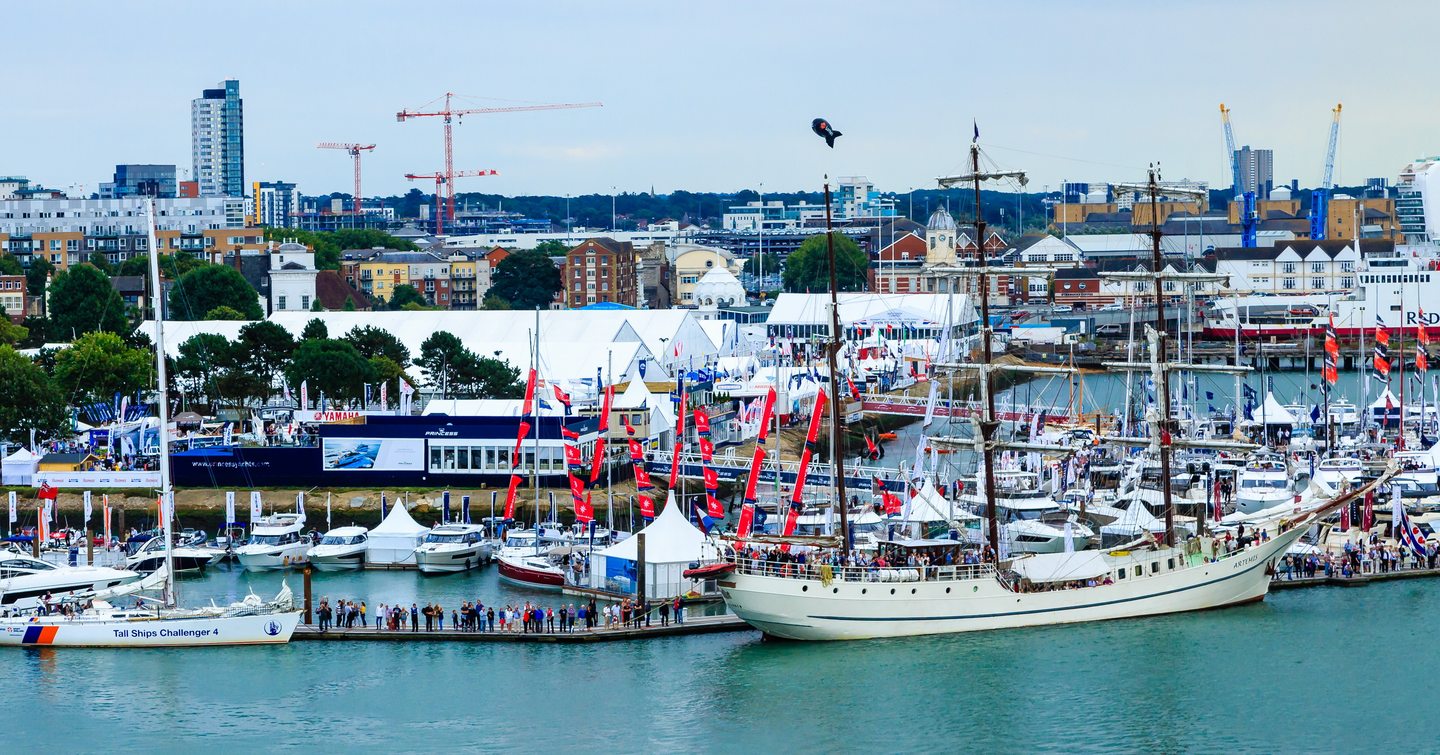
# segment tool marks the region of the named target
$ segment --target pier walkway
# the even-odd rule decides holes
[[[478,632],[453,630],[412,632],[407,630],[378,631],[373,627],[334,629],[322,633],[315,625],[301,625],[297,627],[292,639],[296,641],[372,641],[401,642],[416,641],[427,642],[440,641],[520,643],[586,643],[631,640],[752,630],[750,626],[733,615],[687,617],[683,625],[671,621],[668,626],[661,626],[658,620],[653,620],[651,627],[598,629],[587,631],[579,627],[573,632],[526,633],[520,632]]]
[[[1307,587],[1328,586],[1360,587],[1374,583],[1389,581],[1440,577],[1440,568],[1423,568],[1419,569],[1401,569],[1393,571],[1357,574],[1347,577],[1338,575],[1328,576],[1322,574],[1312,577],[1287,578],[1284,572],[1277,572],[1271,583],[1271,590],[1291,589]]]

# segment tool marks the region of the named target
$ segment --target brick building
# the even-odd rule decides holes
[[[639,306],[637,291],[637,255],[631,242],[620,242],[608,237],[587,239],[567,252],[562,277],[567,307],[576,308],[601,302],[616,303],[634,307]]]

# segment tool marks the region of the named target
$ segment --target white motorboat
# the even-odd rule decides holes
[[[105,589],[139,580],[141,575],[134,571],[92,566],[60,566],[10,550],[0,550],[0,611],[30,610],[38,607],[46,594],[56,599],[77,592]]]
[[[1437,469],[1433,449],[1424,451],[1395,451],[1394,458],[1401,468],[1396,480],[1407,497],[1412,496],[1420,497],[1435,495],[1437,491]]]
[[[363,566],[368,545],[368,529],[360,526],[344,526],[326,532],[320,543],[307,551],[307,558],[310,564],[320,571],[338,571],[359,569]]]
[[[1363,474],[1365,470],[1362,462],[1357,458],[1346,456],[1334,456],[1321,460],[1316,466],[1315,478],[1317,482],[1325,486],[1330,490],[1339,490],[1344,484],[1356,482]]]
[[[485,538],[485,527],[477,524],[444,524],[432,529],[415,551],[415,563],[422,573],[445,573],[466,571],[489,562],[493,555],[491,543]]]
[[[1272,455],[1256,455],[1246,462],[1237,475],[1237,484],[1235,494],[1236,509],[1244,514],[1271,508],[1291,500],[1293,496],[1288,469],[1283,459]]]
[[[1048,499],[1043,502],[1013,499],[997,499],[996,504],[997,513],[1000,517],[1001,529],[1010,553],[1060,553],[1066,549],[1065,521],[1072,514],[1061,510],[1058,504]],[[1091,544],[1095,532],[1083,523],[1070,522],[1071,542],[1075,550],[1083,550]]]
[[[176,545],[171,550],[170,557],[175,572],[192,571],[204,571],[207,567],[220,562],[225,557],[225,551],[201,545]],[[167,557],[164,537],[156,536],[145,542],[125,559],[126,568],[133,571],[147,574],[155,571],[165,565]]]
[[[307,553],[313,543],[302,536],[305,518],[293,513],[271,514],[252,523],[251,533],[247,543],[234,551],[236,558],[245,569],[256,571],[283,569],[302,566],[307,562]]]
[[[508,583],[539,590],[561,590],[565,584],[565,572],[563,565],[546,553],[520,553],[507,551],[497,558],[499,578]]]

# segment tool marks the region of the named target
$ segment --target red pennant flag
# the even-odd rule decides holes
[[[509,520],[514,520],[516,495],[518,487],[521,483],[522,479],[520,475],[516,474],[511,474],[509,485],[507,492],[504,510],[504,519]]]
[[[628,422],[628,416],[622,416],[622,419],[627,436],[632,437],[636,436],[636,429]]]
[[[776,394],[776,388],[772,387],[768,389],[765,399],[757,443],[764,445],[766,441],[770,427],[772,423],[777,392]]]
[[[528,421],[520,420],[518,428],[516,443],[512,454],[513,464],[518,467],[519,462],[521,445],[526,436],[530,433],[531,425]]]
[[[528,373],[523,405],[522,415],[530,417],[533,413],[535,393],[538,376],[536,370],[530,369]]]
[[[761,466],[765,456],[765,450],[761,447],[757,445],[753,456],[746,488],[744,496],[744,503],[754,504],[757,500],[757,487],[760,476]]]
[[[643,517],[650,519],[655,518],[655,507],[653,499],[647,495],[639,495],[638,498],[640,511]]]
[[[602,467],[605,463],[606,447],[606,437],[603,430],[597,441],[592,459],[592,467],[589,482],[593,484],[598,481]]]
[[[588,524],[594,521],[593,508],[590,496],[588,493],[583,499],[576,498],[575,515],[576,521],[583,524]]]
[[[903,511],[903,501],[896,495],[887,489],[882,491],[882,502],[883,510],[886,515],[900,515]]]
[[[846,380],[850,390],[852,397],[855,401],[861,401],[861,394],[852,379],[847,374]]]
[[[697,435],[703,438],[708,438],[710,434],[710,424],[708,414],[702,409],[694,409],[693,416]]]
[[[725,513],[723,506],[714,495],[707,493],[707,510],[710,517],[718,519],[724,517]]]
[[[672,456],[672,468],[669,480],[669,488],[673,490],[676,487],[678,479],[680,456],[682,452],[681,443],[677,441],[675,445],[674,452]]]
[[[643,461],[643,448],[638,440],[630,437],[628,444],[629,451],[632,462],[638,463]]]
[[[585,491],[584,483],[581,478],[572,474],[569,476],[570,488],[573,498],[577,503],[583,498]]]
[[[577,445],[566,443],[563,447],[564,456],[567,468],[573,472],[579,470],[582,466],[582,460],[580,450]]]
[[[782,535],[787,537],[793,535],[797,525],[799,513],[799,509],[791,506],[788,510],[785,521],[783,526]],[[788,552],[789,548],[789,543],[780,545],[782,552]]]
[[[864,437],[869,455],[873,458],[878,456],[878,448],[872,439],[867,434]]]
[[[635,476],[637,488],[641,490],[653,489],[653,485],[649,476],[648,472],[642,464],[637,464],[635,468]]]
[[[1365,493],[1362,516],[1362,529],[1368,532],[1374,525],[1374,513],[1373,509],[1374,499],[1374,490]]]
[[[557,400],[566,407],[571,406],[571,400],[569,394],[562,390],[558,384],[552,384],[553,391]]]
[[[702,472],[703,478],[703,486],[708,491],[718,490],[718,474],[715,469],[707,466],[703,468]]]
[[[750,536],[753,526],[755,504],[747,503],[742,506],[737,525],[737,538],[743,539]],[[744,547],[743,541],[739,546]]]
[[[562,438],[572,440],[578,440],[580,436],[578,432],[570,430],[570,429],[562,425],[561,430]]]
[[[699,438],[699,446],[703,462],[710,463],[713,459],[713,443],[706,437]]]

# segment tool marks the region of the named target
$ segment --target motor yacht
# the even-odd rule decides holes
[[[1337,490],[1346,483],[1355,483],[1365,472],[1364,464],[1358,459],[1348,456],[1333,456],[1322,460],[1316,465],[1315,477],[1316,482],[1320,483],[1332,490]]]
[[[194,571],[204,572],[207,567],[219,563],[225,555],[225,551],[200,544],[185,544],[173,546],[170,562],[175,572]],[[125,569],[144,574],[152,573],[166,564],[166,550],[163,536],[157,535],[134,547],[125,560]]]
[[[246,569],[256,571],[283,569],[301,566],[307,563],[307,553],[312,544],[302,533],[305,521],[301,515],[291,513],[273,515],[258,520],[253,524],[248,543],[235,550],[237,560]]]
[[[307,558],[310,564],[320,571],[339,571],[360,569],[363,565],[368,545],[368,529],[360,526],[344,526],[326,532],[320,543],[307,551]]]
[[[1435,495],[1437,491],[1437,474],[1436,461],[1432,451],[1396,451],[1393,458],[1400,464],[1400,471],[1395,480],[1400,485],[1404,495],[1408,497],[1419,497]]]
[[[508,583],[539,590],[561,590],[565,584],[565,570],[563,560],[548,552],[532,553],[516,552],[505,552],[496,559],[500,579]],[[567,546],[551,550],[570,550]]]
[[[432,529],[415,552],[415,559],[418,569],[424,573],[447,573],[464,571],[489,562],[493,555],[491,544],[485,537],[485,527],[477,524],[444,524]]]
[[[135,571],[93,566],[60,566],[11,550],[0,550],[0,611],[30,610],[38,607],[43,596],[60,597],[74,592],[104,589],[139,580],[141,575]]]
[[[1237,488],[1235,494],[1236,509],[1244,514],[1272,508],[1290,500],[1293,496],[1288,469],[1283,459],[1273,455],[1256,455],[1247,461],[1237,476]]]

